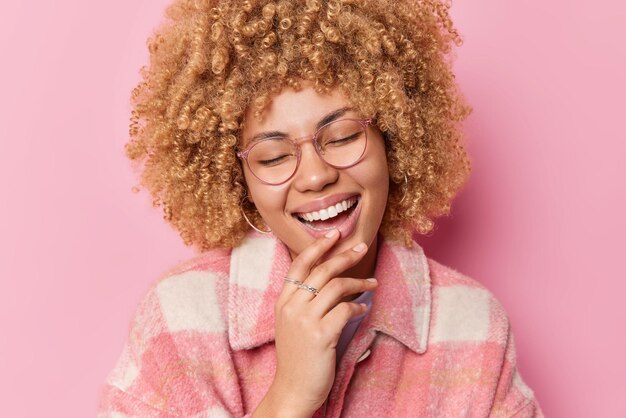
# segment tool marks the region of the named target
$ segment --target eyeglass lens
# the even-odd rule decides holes
[[[316,138],[318,153],[325,162],[338,168],[351,166],[359,160],[365,151],[366,143],[366,133],[364,127],[359,121],[351,120],[339,120],[328,124],[319,131]],[[298,165],[298,153],[297,146],[294,141],[287,138],[270,138],[258,142],[250,150],[248,154],[248,161],[249,167],[253,174],[266,183],[278,184],[287,180],[293,175]]]

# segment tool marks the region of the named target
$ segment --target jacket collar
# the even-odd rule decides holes
[[[231,346],[234,350],[250,349],[274,340],[274,305],[284,285],[284,278],[291,262],[287,247],[272,235],[263,235],[253,232],[231,253],[228,301],[228,333]],[[387,241],[381,238],[379,242],[379,251],[375,275],[380,283],[373,293],[371,310],[362,322],[361,327],[376,330],[396,339],[415,352],[422,353],[426,350],[431,308],[430,275],[427,260],[421,247],[416,243],[409,249],[398,243]]]

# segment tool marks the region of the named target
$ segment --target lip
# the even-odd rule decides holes
[[[349,237],[354,231],[356,227],[357,221],[360,215],[362,204],[362,198],[359,196],[355,208],[344,221],[344,222],[334,228],[339,230],[342,239]],[[305,224],[297,220],[295,220],[302,229],[315,238],[319,238],[325,235],[331,228],[324,230],[315,230],[306,226]],[[359,195],[351,194],[346,194],[344,195],[350,197]],[[327,206],[323,206],[320,208],[324,208]],[[343,197],[340,201],[345,199]],[[328,205],[332,204],[332,202]]]
[[[300,213],[306,213],[328,208],[329,206],[334,205],[344,200],[354,197],[359,197],[359,193],[340,193],[316,200],[307,203],[294,209],[291,213],[294,216]]]

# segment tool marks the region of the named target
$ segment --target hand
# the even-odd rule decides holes
[[[343,328],[350,319],[363,313],[367,308],[357,303],[340,301],[347,296],[374,289],[378,286],[376,281],[336,276],[359,262],[367,252],[367,247],[363,242],[353,248],[333,256],[320,264],[315,264],[337,243],[340,233],[334,230],[325,237],[320,238],[304,250],[294,259],[287,275],[291,279],[298,280],[317,289],[320,293],[316,295],[291,283],[285,283],[282,291],[275,305],[275,339],[277,359],[277,370],[271,389],[275,400],[279,399],[280,404],[292,411],[315,412],[326,400],[335,378],[336,356],[336,347]]]

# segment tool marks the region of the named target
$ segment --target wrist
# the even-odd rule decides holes
[[[315,411],[300,404],[294,403],[293,398],[289,392],[281,389],[272,383],[267,393],[257,408],[251,418],[311,418]]]

